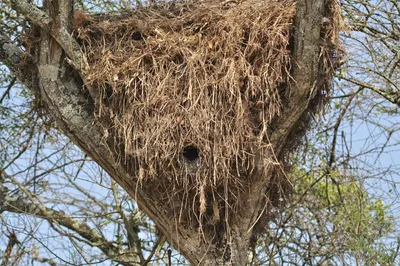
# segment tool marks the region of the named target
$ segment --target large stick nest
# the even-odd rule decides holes
[[[74,33],[86,55],[89,66],[86,75],[91,87],[97,88],[100,96],[96,104],[98,121],[104,126],[106,143],[118,156],[120,162],[138,170],[139,176],[134,181],[138,182],[139,189],[151,189],[155,198],[164,202],[167,211],[175,213],[180,221],[199,226],[226,221],[230,215],[238,211],[246,188],[255,179],[271,180],[271,165],[279,165],[280,170],[284,161],[271,157],[268,135],[271,131],[270,125],[279,116],[292,89],[291,70],[295,64],[291,57],[292,28],[296,4],[292,1],[245,0],[239,2],[201,1],[197,3],[164,3],[134,10],[128,14],[91,16],[78,14],[75,21]],[[310,110],[315,111],[325,100],[329,92],[331,76],[334,69],[328,54],[335,51],[338,27],[338,7],[336,1],[332,1],[326,11],[331,20],[325,27],[323,39],[327,45],[322,47],[323,66],[326,75]],[[280,193],[272,193],[269,197],[281,197],[289,187],[285,175],[276,174],[273,181],[275,189],[281,188]],[[269,198],[270,202],[277,202],[277,198]],[[301,139],[304,132],[296,138]]]

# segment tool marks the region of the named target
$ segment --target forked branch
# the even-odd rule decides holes
[[[73,16],[73,0],[54,0],[49,2],[48,5],[52,7],[49,10],[49,14],[30,3],[23,0],[5,0],[6,4],[21,14],[26,18],[46,32],[51,35],[62,48],[70,59],[70,64],[82,74],[86,65],[83,54],[78,44],[70,33],[69,25],[71,25],[71,20]]]

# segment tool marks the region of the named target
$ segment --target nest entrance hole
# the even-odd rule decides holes
[[[196,146],[192,145],[188,145],[183,148],[183,156],[186,161],[192,163],[199,159],[200,155],[200,151],[199,150]]]

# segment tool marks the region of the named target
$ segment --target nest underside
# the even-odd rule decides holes
[[[262,179],[270,183],[267,201],[275,203],[290,189],[290,183],[282,172],[287,166],[282,153],[277,158],[271,157],[271,144],[267,137],[273,130],[271,126],[284,109],[286,100],[296,88],[292,86],[291,71],[294,64],[291,57],[292,41],[292,29],[296,5],[293,1],[246,0],[239,3],[212,1],[164,3],[134,10],[128,14],[92,16],[87,15],[75,20],[74,33],[87,58],[88,66],[86,76],[89,86],[96,88],[100,96],[96,104],[96,112],[99,123],[104,127],[106,145],[116,154],[121,164],[130,165],[139,175],[132,180],[139,183],[139,188],[148,190],[166,206],[166,210],[182,221],[201,227],[206,224],[217,224],[228,220],[228,216],[240,212],[241,204],[252,181]],[[315,113],[326,101],[334,68],[330,56],[332,45],[337,42],[338,24],[333,18],[331,23],[326,27],[323,38],[330,45],[322,48],[323,65],[325,76],[310,110]],[[298,146],[308,124],[308,114],[304,114],[302,130],[287,150]],[[331,17],[338,16],[338,8],[336,1],[332,1],[327,11]]]

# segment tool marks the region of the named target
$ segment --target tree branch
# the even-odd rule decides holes
[[[68,0],[55,0],[51,1],[50,15],[24,0],[6,0],[6,4],[21,14],[26,18],[52,36],[66,53],[70,60],[70,64],[77,70],[82,73],[86,65],[83,54],[78,44],[69,32],[68,24],[70,26],[73,13],[72,5],[74,1]]]
[[[0,28],[0,60],[4,65],[8,67],[15,76],[30,89],[35,89],[33,85],[33,80],[34,74],[37,69],[37,66],[34,62],[33,58],[28,54],[23,51],[16,45],[10,39]]]
[[[18,243],[19,243],[16,234],[13,232],[8,236],[9,240],[9,241],[7,245],[6,249],[3,254],[2,262],[1,266],[6,266],[9,262],[11,255],[13,247]]]
[[[383,89],[370,83],[347,77],[341,77],[342,79],[359,86],[365,88],[367,88],[378,94],[393,104],[395,104],[400,107],[400,92],[388,91],[390,90]]]
[[[67,215],[62,211],[53,210],[42,205],[31,201],[26,201],[26,199],[20,196],[12,197],[7,196],[7,190],[4,186],[0,186],[0,213],[7,211],[15,213],[23,213],[44,219],[51,223],[55,222],[60,225],[76,233],[86,240],[86,243],[91,246],[99,248],[106,256],[112,260],[116,261],[123,265],[131,265],[135,262],[140,261],[136,254],[128,251],[121,254],[121,250],[108,241],[100,234],[94,230],[86,223],[75,220]],[[7,177],[7,175],[3,172],[1,173]]]
[[[130,221],[134,222],[133,220],[129,220],[126,216],[124,212],[121,207],[121,204],[119,200],[118,189],[114,180],[111,180],[111,189],[113,193],[114,198],[116,207],[116,210],[119,214],[123,221],[126,230],[128,243],[130,251],[138,256],[140,265],[143,265],[144,259],[143,254],[141,248],[141,241],[139,237],[139,232],[137,224],[133,223]]]
[[[314,95],[312,95],[318,89],[317,85],[318,76],[324,75],[319,71],[321,44],[321,27],[325,4],[326,0],[298,0],[295,20],[294,45],[293,57],[296,64],[293,71],[293,84],[291,85],[293,92],[289,100],[289,105],[284,112],[279,120],[278,126],[271,137],[271,143],[275,144],[274,152],[279,154],[283,146],[293,127],[307,109],[310,101]]]
[[[49,30],[50,28],[50,24],[52,20],[45,12],[34,5],[26,1],[20,0],[5,0],[5,3],[10,7],[23,15],[29,20],[31,21],[40,27]]]
[[[151,261],[155,253],[159,247],[166,239],[164,235],[160,236],[159,236],[152,249],[146,260],[142,264],[142,266],[147,266]]]

